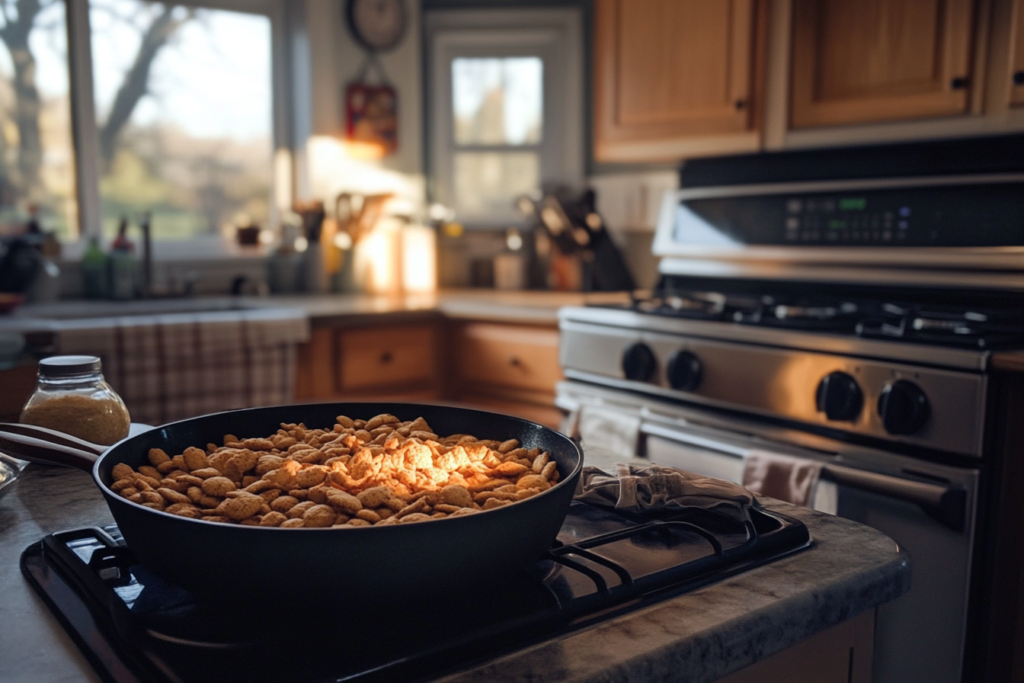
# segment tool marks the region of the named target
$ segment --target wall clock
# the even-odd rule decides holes
[[[348,25],[353,35],[362,46],[371,51],[378,52],[389,50],[397,46],[403,37],[406,27],[407,19],[403,0],[348,0],[346,14]]]

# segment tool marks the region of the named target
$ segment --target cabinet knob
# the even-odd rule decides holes
[[[969,84],[969,79],[964,77],[957,77],[952,79],[951,84],[951,89],[962,89],[966,88]]]
[[[735,101],[734,105],[736,110],[739,111],[743,110],[746,106],[746,104],[745,100],[740,99]]]
[[[518,357],[512,356],[509,360],[509,364],[514,367],[519,368],[517,367],[521,367],[522,363]]]
[[[1024,85],[1024,71],[1018,71],[1013,74],[1012,78],[1014,85]]]
[[[393,359],[393,356],[391,352],[383,352],[380,357],[382,363],[387,364],[391,363]]]

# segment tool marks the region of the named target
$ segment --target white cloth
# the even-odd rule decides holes
[[[303,310],[282,308],[206,313],[121,317],[113,325],[92,320],[72,321],[61,326],[56,346],[59,353],[96,355],[102,359],[104,377],[124,400],[134,422],[160,424],[207,413],[255,406],[291,403],[294,396],[295,345],[309,339],[309,322]]]
[[[619,458],[630,459],[636,457],[641,419],[637,413],[621,411],[607,406],[584,405],[580,409],[578,425],[579,436],[584,449],[588,447],[598,447],[616,454]]]
[[[742,485],[748,490],[797,505],[810,506],[816,486],[820,478],[823,464],[817,461],[766,451],[752,450],[746,455],[742,481]]]

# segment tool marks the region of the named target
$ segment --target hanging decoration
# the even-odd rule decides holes
[[[406,16],[403,0],[349,0],[346,9],[346,17],[349,28],[357,42],[366,50],[367,54],[356,78],[346,85],[344,97],[346,122],[345,127],[346,140],[376,149],[381,156],[396,152],[398,144],[398,93],[390,83],[377,57],[380,52],[392,49],[400,43],[406,29]],[[369,82],[370,70],[376,71],[377,82]]]

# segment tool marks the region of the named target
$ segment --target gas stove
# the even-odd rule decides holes
[[[273,586],[249,608],[208,604],[153,575],[136,562],[115,526],[69,530],[49,535],[23,552],[21,569],[103,678],[120,683],[132,681],[411,681],[429,679],[699,587],[809,547],[811,540],[803,522],[752,506],[747,523],[702,507],[644,516],[573,502],[553,548],[536,564],[497,582],[483,595],[424,597],[424,604],[383,605],[371,616],[352,612],[325,592],[324,614],[300,615],[289,610],[287,592],[301,587]]]
[[[878,610],[874,679],[929,683],[987,680],[981,661],[989,639],[1002,628],[989,620],[993,570],[991,536],[976,539],[975,528],[993,534],[1007,483],[999,480],[1000,434],[1016,409],[1006,389],[1006,378],[991,371],[995,354],[1024,347],[1024,136],[776,153],[688,160],[680,169],[680,189],[664,196],[653,244],[661,279],[652,292],[625,305],[566,308],[560,311],[560,360],[565,378],[555,397],[584,443],[611,439],[622,454],[742,483],[763,453],[820,473],[834,490],[828,510],[884,531],[915,559],[914,589],[901,600]]]

